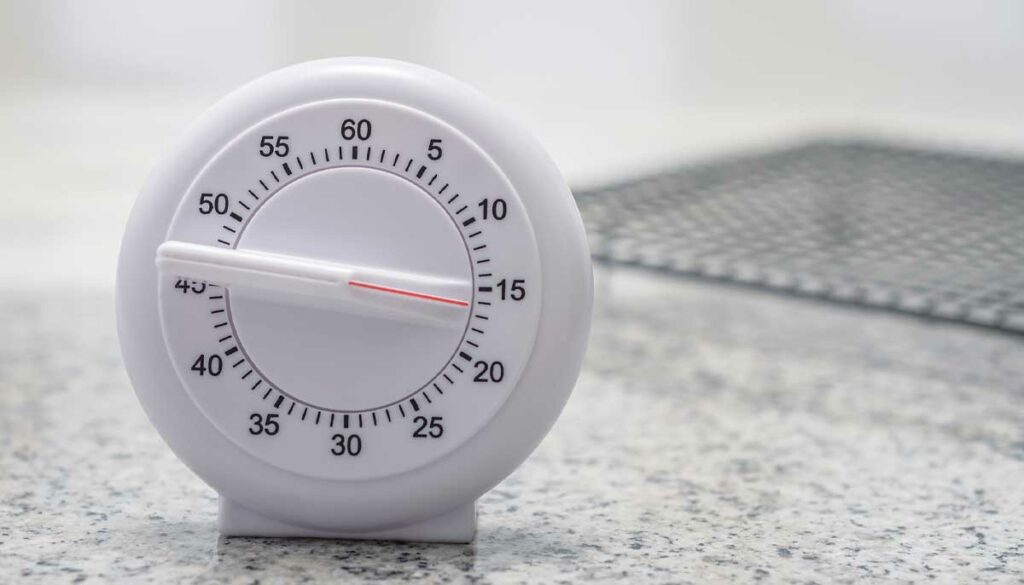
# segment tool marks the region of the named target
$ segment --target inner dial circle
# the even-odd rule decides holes
[[[364,305],[325,303],[241,287],[229,292],[229,317],[240,347],[267,381],[295,400],[322,410],[353,412],[384,408],[418,392],[446,366],[464,339],[472,303],[472,264],[466,244],[452,219],[434,198],[406,179],[385,171],[362,167],[344,167],[315,172],[284,187],[259,210],[239,232],[238,250],[278,254],[350,266],[370,266],[386,271],[428,279],[431,283],[421,291],[407,279],[389,282],[387,277],[352,277],[348,283],[356,300],[366,300]],[[411,304],[417,304],[415,315],[401,312]]]

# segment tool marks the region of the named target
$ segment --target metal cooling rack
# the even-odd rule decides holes
[[[1024,333],[1024,162],[985,158],[860,142],[816,142],[790,149],[690,166],[576,194],[595,258],[787,292],[1014,331]]]

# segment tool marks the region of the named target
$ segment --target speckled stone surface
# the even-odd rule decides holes
[[[120,364],[114,333],[111,298],[107,292],[68,291],[57,297],[4,292],[0,301],[0,582],[274,582],[319,580],[514,583],[606,581],[674,583],[1022,582],[1024,570],[1024,339],[990,332],[624,271],[601,273],[598,304],[590,350],[579,386],[555,429],[529,461],[479,502],[480,530],[476,542],[466,546],[220,538],[215,530],[216,495],[175,459],[145,419]]]

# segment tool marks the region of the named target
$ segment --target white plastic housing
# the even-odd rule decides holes
[[[473,537],[473,501],[513,471],[540,442],[563,408],[578,374],[588,336],[593,287],[590,261],[581,219],[566,184],[542,147],[520,126],[474,90],[437,72],[404,63],[379,59],[347,58],[304,63],[264,76],[228,96],[201,117],[152,174],[132,212],[122,245],[117,282],[118,329],[126,367],[146,414],[177,455],[222,496],[221,530],[228,534],[463,541]],[[310,212],[309,205],[332,206],[332,201],[317,202],[312,180],[350,186],[365,181],[369,193],[393,193],[399,222],[415,188],[386,179],[375,169],[330,170],[293,183],[314,195],[282,196],[271,212],[257,212],[238,242],[220,249],[200,238],[202,229],[175,220],[194,204],[196,184],[212,173],[248,172],[246,158],[233,163],[229,146],[261,124],[272,124],[290,111],[319,131],[308,114],[339,100],[396,122],[394,140],[419,144],[415,120],[438,124],[465,140],[467,158],[448,172],[483,191],[507,193],[512,220],[492,237],[505,252],[504,265],[531,276],[532,287],[519,319],[505,320],[509,338],[494,341],[513,357],[508,386],[488,399],[452,389],[449,404],[480,415],[462,427],[453,426],[444,449],[401,450],[399,439],[380,441],[377,461],[319,473],[319,460],[291,450],[297,443],[279,442],[274,450],[234,435],[234,398],[220,397],[209,379],[183,383],[185,366],[171,358],[192,335],[173,300],[160,300],[170,278],[179,273],[238,291],[238,303],[239,334],[267,338],[275,322],[253,308],[272,301],[278,319],[297,306],[377,317],[419,331],[435,331],[446,346],[460,343],[481,272],[461,251],[466,232],[450,231],[445,215],[427,205],[409,216],[405,232],[420,230],[423,245],[381,270],[371,250],[349,250],[339,261],[278,252],[294,243],[274,232],[323,214]],[[347,217],[368,217],[379,211],[355,198],[343,209]],[[274,366],[291,381],[281,388],[302,384],[285,363]],[[339,415],[352,400],[323,395],[316,400],[340,400]],[[371,412],[372,405],[353,403],[352,413]],[[351,231],[368,229],[356,221]]]

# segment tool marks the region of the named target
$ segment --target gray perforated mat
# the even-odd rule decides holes
[[[800,147],[691,166],[577,194],[595,258],[845,302],[1024,332],[1024,162],[984,158],[859,142],[815,142]]]

